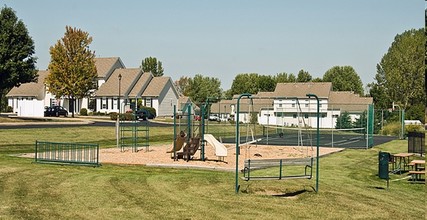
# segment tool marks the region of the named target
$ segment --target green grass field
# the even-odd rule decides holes
[[[234,191],[234,173],[228,172],[181,169],[154,168],[142,166],[104,165],[97,168],[88,167],[35,164],[32,159],[20,158],[11,155],[16,153],[33,152],[34,140],[99,143],[103,147],[113,147],[115,143],[114,128],[80,127],[76,128],[0,130],[0,219],[303,219],[425,219],[426,209],[426,184],[411,184],[408,179],[398,180],[408,175],[391,175],[390,189],[386,190],[386,181],[378,179],[378,154],[380,150],[394,153],[407,151],[407,140],[398,140],[367,150],[346,150],[320,159],[319,193],[313,191],[315,180],[257,181],[245,182],[240,179],[241,191],[238,195]],[[159,143],[172,142],[171,128],[153,128],[150,132],[154,144]]]

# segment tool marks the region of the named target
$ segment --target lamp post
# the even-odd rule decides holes
[[[117,144],[116,142],[118,149],[120,144],[120,135],[120,116],[121,110],[120,105],[121,105],[120,101],[121,91],[121,82],[122,76],[120,73],[118,76],[118,108],[118,112],[116,124],[117,130],[116,132],[117,136],[116,135]]]

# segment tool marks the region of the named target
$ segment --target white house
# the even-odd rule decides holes
[[[373,103],[372,97],[362,97],[349,91],[332,91],[332,83],[328,82],[321,82],[319,83],[310,82],[306,83],[278,83],[274,92],[262,92],[252,95],[252,101],[249,101],[245,98],[240,100],[240,113],[239,117],[240,121],[245,123],[249,121],[251,114],[256,113],[258,124],[267,125],[310,127],[317,128],[317,103],[316,99],[307,97],[307,94],[315,94],[319,99],[319,122],[320,128],[333,128],[335,127],[338,116],[345,112],[349,113],[352,121],[356,121],[364,111],[368,109],[368,105]],[[223,100],[212,105],[212,113],[219,113],[224,112],[230,115],[236,114],[236,99],[231,100]]]
[[[118,101],[120,96],[120,110],[122,113],[131,109],[131,103],[139,102],[144,106],[151,107],[156,109],[157,116],[169,116],[173,115],[173,107],[178,101],[179,96],[175,87],[170,77],[155,77],[150,73],[145,73],[139,68],[132,69],[116,69],[109,78],[99,89],[95,94],[96,104],[98,107],[98,111],[106,113],[115,112],[119,112],[119,108]]]
[[[82,108],[106,113],[113,112],[118,112],[118,93],[119,85],[118,75],[122,76],[120,82],[122,90],[120,96],[123,109],[131,107],[124,105],[132,99],[137,99],[141,101],[143,105],[152,107],[156,109],[157,115],[173,115],[173,109],[171,103],[176,104],[179,97],[170,77],[153,77],[151,73],[143,73],[139,68],[127,69],[119,57],[111,57],[107,58],[95,58],[95,64],[97,71],[97,76],[94,82],[96,89],[91,90],[89,96],[85,98],[76,100],[74,109],[69,109],[70,104],[68,99],[63,97],[56,98],[48,92],[44,82],[50,71],[38,71],[38,81],[33,83],[25,83],[18,87],[14,87],[6,96],[8,99],[8,105],[13,107],[13,111],[19,116],[36,117],[43,117],[45,106],[49,106],[60,105],[66,108],[71,112],[79,113]]]

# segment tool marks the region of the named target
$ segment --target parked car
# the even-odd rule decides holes
[[[154,119],[155,117],[151,112],[145,109],[141,109],[136,112],[136,118],[139,120],[141,120]]]
[[[220,120],[219,116],[216,114],[211,114],[208,119],[210,121],[218,121],[219,123]]]
[[[67,117],[68,116],[68,112],[67,109],[61,106],[54,106],[50,107],[45,107],[44,115],[45,117],[54,116],[58,117],[61,116]]]

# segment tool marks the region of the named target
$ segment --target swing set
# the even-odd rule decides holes
[[[242,179],[246,181],[255,180],[272,180],[299,179],[303,178],[308,179],[312,179],[313,175],[313,169],[314,158],[312,154],[311,156],[299,158],[269,159],[246,159],[244,163],[243,174]],[[239,163],[240,145],[240,124],[239,126],[240,102],[241,98],[245,97],[253,103],[252,99],[255,99],[259,97],[254,97],[250,94],[246,93],[240,95],[237,100],[236,121],[236,159],[235,182],[235,192],[238,193],[240,186],[238,182],[239,176]],[[317,101],[317,139],[316,144],[317,148],[316,159],[316,184],[315,191],[318,192],[319,152],[319,100],[317,96],[313,94],[307,94],[308,99],[314,97]],[[299,116],[298,119],[299,121],[298,126],[299,130],[298,135],[298,144],[302,150],[303,145],[302,134],[301,130],[302,126],[307,127],[303,118],[301,121]],[[263,170],[269,167],[269,173]],[[299,102],[297,100],[298,105],[299,107]],[[301,111],[300,106],[299,109]]]

